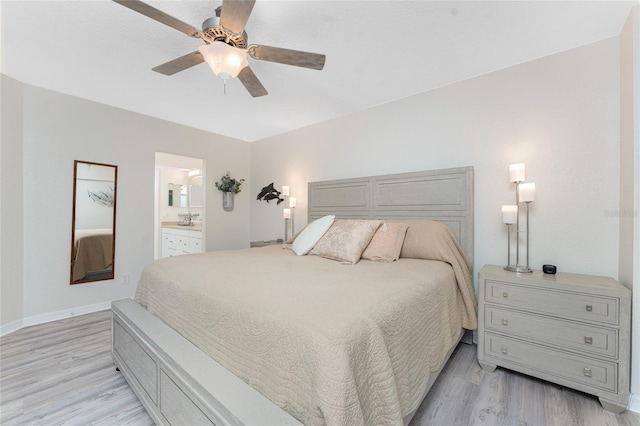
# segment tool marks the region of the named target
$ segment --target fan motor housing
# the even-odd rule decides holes
[[[237,34],[230,31],[221,26],[219,17],[212,17],[205,20],[202,25],[202,31],[206,36],[214,41],[220,41],[240,49],[246,49],[248,36],[244,30],[242,34]]]

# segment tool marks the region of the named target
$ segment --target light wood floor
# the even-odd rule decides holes
[[[2,337],[0,341],[0,425],[59,425],[120,424],[153,425],[152,421],[121,374],[115,370],[110,353],[110,310],[26,328]]]
[[[23,329],[0,338],[0,425],[45,425],[58,424],[81,425],[97,424],[106,425],[149,425],[153,423],[119,372],[116,372],[110,356],[110,313],[105,311]],[[548,426],[583,425],[640,425],[640,414],[627,411],[621,415],[615,415],[602,409],[597,398],[499,368],[493,373],[484,373],[475,360],[475,345],[460,344],[412,421],[411,426],[434,425],[512,425],[517,426],[540,425]]]
[[[640,414],[626,411],[619,415],[604,410],[596,397],[511,371],[499,368],[492,373],[485,372],[476,361],[476,345],[468,345],[461,343],[456,349],[411,422],[410,426],[443,425],[500,425],[529,426],[533,425],[550,426],[612,426],[619,425],[640,426]]]

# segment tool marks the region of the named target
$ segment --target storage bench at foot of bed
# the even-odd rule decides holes
[[[114,361],[156,424],[225,425],[247,424],[300,425],[298,421],[223,367],[167,325],[129,298],[112,302],[112,354]]]

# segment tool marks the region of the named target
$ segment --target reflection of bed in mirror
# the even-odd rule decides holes
[[[111,228],[103,229],[76,229],[74,235],[74,255],[72,260],[73,268],[72,282],[96,279],[112,276],[113,242],[113,233]]]
[[[207,424],[290,424],[299,421],[305,424],[408,424],[465,331],[476,327],[472,273],[473,243],[473,169],[464,168],[309,183],[309,221],[334,213],[338,218],[379,219],[409,225],[399,258],[395,263],[363,260],[351,267],[318,255],[300,256],[276,246],[190,255],[156,261],[144,270],[135,299],[113,302],[112,349],[114,360],[156,423],[171,424],[191,419]]]

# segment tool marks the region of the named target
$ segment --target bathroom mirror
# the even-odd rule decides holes
[[[187,207],[187,189],[186,185],[180,184],[168,183],[168,206],[179,207]]]
[[[74,160],[74,169],[73,202],[72,219],[70,284],[74,284],[113,279],[114,275],[116,207],[117,181],[117,166],[113,165]]]

